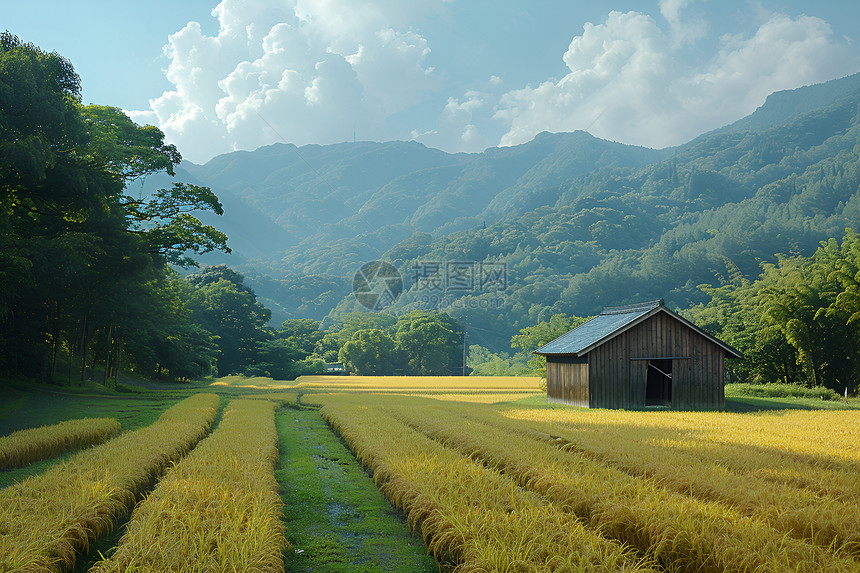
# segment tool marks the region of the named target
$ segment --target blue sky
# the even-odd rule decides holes
[[[201,163],[216,154],[283,141],[299,144],[368,140],[412,139],[449,151],[480,151],[489,146],[519,144],[541,131],[588,130],[596,136],[632,144],[660,147],[678,144],[751,113],[770,92],[828,80],[860,71],[860,49],[856,29],[860,19],[860,3],[852,1],[773,1],[664,0],[656,1],[466,0],[152,0],[146,3],[101,0],[4,2],[0,7],[0,26],[46,50],[55,50],[70,59],[82,78],[84,102],[121,106],[138,122],[157,124],[188,159]]]

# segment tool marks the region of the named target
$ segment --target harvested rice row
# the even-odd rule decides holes
[[[5,437],[0,437],[0,469],[24,467],[34,462],[53,457],[69,451],[99,444],[119,434],[122,430],[120,423],[114,418],[85,418],[66,421],[51,425],[17,431]]]
[[[375,482],[390,501],[405,512],[411,527],[420,531],[437,560],[454,558],[457,572],[518,571],[636,572],[657,571],[621,544],[608,540],[585,528],[575,517],[557,509],[534,493],[526,491],[497,471],[485,467],[418,433],[371,406],[377,398],[327,396],[321,414],[346,441],[360,462],[372,470]]]
[[[274,418],[275,403],[261,400],[245,399],[230,402],[216,431],[206,438],[185,458],[169,471],[149,496],[134,511],[126,533],[112,557],[96,564],[90,571],[96,573],[136,571],[171,572],[175,573],[208,571],[283,572],[282,548],[286,545],[280,518],[281,504],[273,466],[278,458],[278,440]]]
[[[597,433],[587,427],[541,422],[535,415],[526,422],[506,418],[494,412],[476,413],[475,409],[462,413],[471,419],[479,415],[481,420],[504,430],[531,436],[567,450],[573,450],[605,462],[630,474],[650,478],[663,487],[708,501],[716,500],[730,505],[741,513],[762,519],[775,528],[800,539],[807,539],[825,548],[836,547],[854,555],[860,555],[860,509],[855,500],[842,496],[830,497],[819,488],[807,489],[796,483],[766,479],[753,464],[765,456],[760,448],[748,447],[735,454],[737,464],[745,463],[736,458],[744,457],[750,470],[743,473],[707,456],[697,456],[688,449],[675,447],[662,441],[643,439],[641,428],[603,428]],[[788,465],[784,458],[782,472],[800,471],[813,472],[808,468]]]
[[[130,510],[136,499],[169,464],[183,456],[207,434],[214,420],[219,403],[218,396],[211,394],[199,394],[186,399],[167,410],[151,426],[128,433],[77,454],[46,472],[0,491],[0,571],[63,571],[74,566],[77,552],[86,552],[91,541],[114,527],[117,520]]]
[[[448,446],[500,469],[524,486],[545,496],[560,507],[572,513],[606,535],[629,544],[652,556],[666,569],[676,571],[719,572],[732,571],[781,572],[787,570],[812,573],[860,571],[860,563],[778,532],[761,520],[743,515],[723,504],[703,501],[666,490],[649,480],[635,477],[575,452],[564,452],[553,446],[474,420],[465,419],[456,409],[438,402],[404,407],[403,403],[377,397],[382,409]]]

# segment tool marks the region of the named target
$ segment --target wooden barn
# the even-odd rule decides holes
[[[724,405],[724,359],[742,357],[741,353],[707,333],[664,306],[663,299],[634,305],[605,308],[601,314],[538,349],[534,353],[546,357],[548,401],[586,407],[636,409],[659,407],[686,410],[707,410],[722,409]]]

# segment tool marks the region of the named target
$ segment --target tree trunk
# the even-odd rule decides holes
[[[56,366],[59,350],[60,342],[59,309],[59,305],[58,301],[55,301],[55,311],[54,322],[53,337],[52,360],[50,371],[50,382],[53,383],[56,371]]]
[[[87,333],[88,327],[88,320],[89,310],[84,315],[81,336],[81,352],[82,360],[80,380],[81,387],[85,384],[86,375],[87,361],[88,339]]]
[[[72,363],[72,357],[73,355],[71,342],[69,342],[68,349],[68,386],[71,387],[72,385],[72,372],[73,368]]]
[[[115,382],[118,383],[119,375],[121,371],[122,349],[123,349],[122,334],[120,330],[117,336],[116,364],[115,367]]]
[[[113,327],[111,323],[108,330],[106,349],[104,374],[103,381],[103,385],[107,386],[109,375],[110,366],[111,346],[111,340]]]

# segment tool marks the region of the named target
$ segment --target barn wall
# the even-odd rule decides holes
[[[585,407],[589,407],[588,380],[588,365],[586,359],[571,358],[547,357],[547,396],[549,402],[553,402]]]
[[[652,358],[673,358],[672,407],[676,409],[721,409],[724,405],[723,373],[725,350],[666,313],[660,312],[589,352],[589,394],[591,407],[639,409],[645,408],[645,391],[647,360],[634,360]]]

